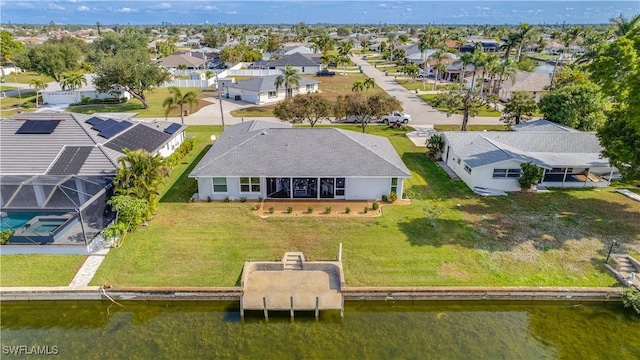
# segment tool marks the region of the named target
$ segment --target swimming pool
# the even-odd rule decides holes
[[[0,230],[11,229],[15,230],[25,225],[29,221],[41,213],[27,212],[9,212],[3,213],[0,217]],[[55,213],[54,215],[60,215],[60,213]]]

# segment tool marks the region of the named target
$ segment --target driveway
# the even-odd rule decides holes
[[[359,56],[352,56],[351,59],[357,65],[361,66],[364,73],[375,80],[376,85],[378,85],[390,95],[395,97],[401,101],[405,112],[412,116],[410,125],[421,125],[462,124],[462,115],[452,115],[448,116],[446,113],[436,110],[421,99],[413,92],[406,89],[396,82],[392,76],[385,76],[384,73],[373,66]],[[500,124],[505,124],[497,117],[473,117],[469,119],[469,124],[489,125]]]

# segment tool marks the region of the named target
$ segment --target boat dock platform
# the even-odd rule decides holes
[[[302,253],[287,252],[280,262],[245,262],[241,283],[243,294],[240,301],[240,315],[244,316],[244,310],[254,310],[263,311],[266,319],[271,311],[289,311],[292,319],[297,311],[314,311],[317,318],[320,310],[340,310],[340,315],[344,316],[344,299],[341,290],[344,286],[344,276],[341,262],[307,262]]]

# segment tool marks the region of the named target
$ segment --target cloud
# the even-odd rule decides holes
[[[50,10],[61,11],[65,10],[66,9],[62,6],[55,3],[51,3],[46,7]]]
[[[82,1],[80,0],[67,0],[67,2],[72,3],[78,3]]]
[[[214,5],[208,5],[204,6],[200,6],[196,7],[197,10],[214,11],[219,11],[219,8]]]
[[[29,3],[22,3],[4,2],[4,0],[2,3],[2,7],[6,9],[7,8],[10,6],[14,7],[12,8],[23,9],[32,9],[34,8],[33,4]]]
[[[406,8],[407,13],[408,12],[412,12],[412,8]]]
[[[152,7],[155,9],[169,9],[173,6],[171,4],[167,3],[161,3],[154,6]]]
[[[76,10],[80,12],[85,12],[90,11],[90,8],[86,6],[82,5],[84,6],[79,6]]]
[[[130,13],[137,12],[135,11],[137,10],[126,7],[122,7],[124,8],[114,10],[117,13]]]
[[[378,5],[379,7],[384,8],[388,7],[388,5],[383,3],[382,3]]]
[[[226,12],[225,13],[225,14],[230,15],[236,15],[237,13],[237,11],[228,11]]]

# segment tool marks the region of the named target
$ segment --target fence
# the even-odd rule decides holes
[[[166,87],[174,86],[179,87],[186,87],[203,88],[207,88],[214,84],[214,78],[207,80],[181,80],[179,79],[171,81],[166,82],[161,86]]]

